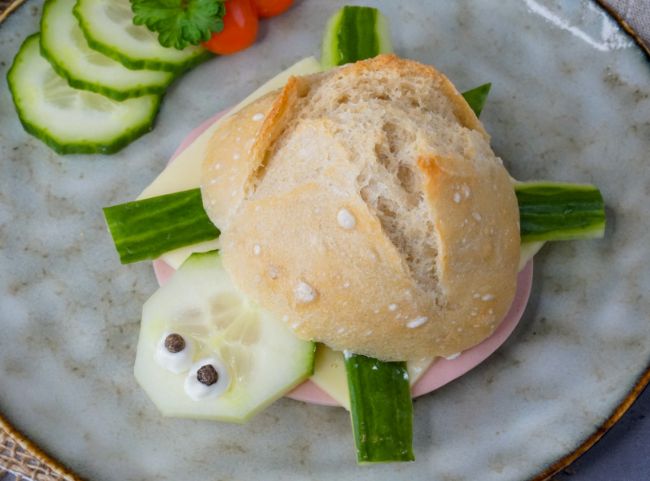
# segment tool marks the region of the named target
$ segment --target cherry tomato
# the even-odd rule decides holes
[[[280,14],[286,11],[293,4],[293,0],[253,0],[256,9],[259,17],[266,18],[275,16]]]
[[[224,27],[222,31],[214,34],[211,39],[202,44],[209,50],[215,53],[223,55],[234,53],[248,47],[254,43],[258,32],[258,16],[251,0],[228,0],[225,4],[226,12],[224,18]]]

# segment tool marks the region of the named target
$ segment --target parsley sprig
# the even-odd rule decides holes
[[[220,32],[223,28],[223,18],[225,14],[225,0],[130,0],[132,10],[134,14],[133,22],[137,25],[144,25],[153,32],[158,33],[158,40],[163,47],[172,47],[181,50],[190,45],[197,45],[201,42],[209,40],[214,32]]]

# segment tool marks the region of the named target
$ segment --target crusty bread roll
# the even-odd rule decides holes
[[[508,173],[490,148],[489,139],[478,119],[448,79],[433,68],[388,54],[313,76],[290,79],[282,92],[270,94],[235,115],[215,137],[204,165],[203,204],[216,225],[222,229],[223,262],[237,285],[253,299],[282,318],[301,338],[317,340],[333,348],[390,360],[409,360],[435,356],[449,356],[473,346],[490,335],[509,308],[515,292],[520,240],[517,202]]]

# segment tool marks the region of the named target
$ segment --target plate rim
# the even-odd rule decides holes
[[[639,375],[629,391],[600,426],[583,440],[577,447],[565,455],[561,457],[530,479],[530,481],[547,481],[552,477],[568,467],[581,456],[594,446],[627,412],[645,389],[650,385],[650,363],[648,363],[643,372]],[[0,412],[0,430],[3,431],[26,451],[26,457],[35,459],[46,466],[65,479],[73,481],[86,481],[60,461],[49,454],[42,448],[16,427]],[[644,53],[646,57],[650,62],[650,47],[629,23],[621,16],[604,0],[591,0],[613,19]],[[0,15],[0,24],[21,6],[27,0],[14,0]],[[17,479],[22,479],[23,473],[8,472],[17,475]],[[0,443],[0,449],[6,447]]]
[[[614,409],[606,420],[592,433],[588,436],[572,451],[561,457],[530,479],[530,481],[546,481],[569,466],[592,447],[620,420],[650,383],[650,364],[648,364],[643,372],[637,379],[628,393]],[[86,481],[61,462],[45,452],[42,448],[32,441],[27,436],[12,425],[0,411],[0,428],[4,431],[23,447],[32,457],[43,463],[69,480],[74,481]]]

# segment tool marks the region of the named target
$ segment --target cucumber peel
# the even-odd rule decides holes
[[[486,83],[462,93],[462,95],[465,99],[472,110],[473,110],[477,117],[479,117],[486,102],[491,88],[492,83]]]
[[[59,154],[86,153],[102,153],[107,154],[116,152],[152,129],[161,101],[161,96],[149,95],[118,102],[107,98],[102,95],[72,88],[40,54],[40,33],[30,36],[23,42],[7,74],[8,85],[20,120],[25,130],[45,143]]]
[[[388,22],[378,9],[369,7],[351,6],[344,6],[331,17],[327,24],[323,41],[321,63],[325,69],[374,57],[382,53],[389,53],[393,51],[389,31]]]
[[[121,63],[129,69],[140,69],[159,70],[177,73],[183,72],[215,56],[204,48],[191,46],[181,51],[171,48],[162,47],[158,41],[157,37],[144,26],[133,25],[133,14],[128,0],[78,0],[72,12],[77,19],[89,46],[93,49]]]
[[[605,207],[603,198],[598,188],[592,185],[575,184],[540,181],[541,182],[519,182],[514,185],[520,212],[520,228],[522,242],[567,240],[603,238],[605,229]]]
[[[120,63],[90,48],[87,43],[72,10],[76,0],[47,0],[44,5],[41,20],[41,34],[40,41],[41,53],[49,62],[54,70],[62,77],[66,79],[71,87],[98,93],[118,101],[150,94],[163,94],[176,76],[170,72],[143,70],[129,70]]]
[[[360,355],[345,353],[345,361],[350,397],[350,411],[357,455],[357,460],[360,464],[382,462],[392,462],[411,461],[415,459],[412,448],[413,414],[409,377],[405,362],[386,362]]]
[[[109,207],[103,209],[106,221],[122,263],[129,263],[149,259],[155,259],[164,253],[177,248],[216,238],[220,235],[220,231],[209,219],[203,207],[200,189],[191,190],[130,202]]]

